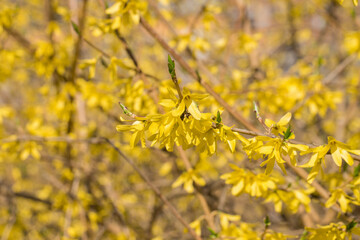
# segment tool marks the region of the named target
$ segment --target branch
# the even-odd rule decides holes
[[[343,70],[357,58],[356,54],[352,54],[354,55],[350,55],[347,57],[338,65],[326,76],[322,79],[323,84],[327,84],[329,83],[337,77]]]
[[[11,28],[9,28],[5,26],[3,26],[3,29],[11,36],[22,46],[32,55],[34,55],[35,51],[35,50],[30,41],[24,37],[15,30]]]
[[[16,197],[22,198],[34,201],[43,203],[49,206],[50,207],[54,204],[51,201],[47,200],[41,199],[29,193],[25,192],[15,192],[12,194]]]
[[[79,22],[78,35],[78,39],[76,43],[74,53],[74,57],[71,66],[69,75],[69,79],[68,80],[73,83],[76,77],[76,73],[77,63],[80,56],[81,46],[83,35],[84,25],[85,27],[86,13],[88,0],[84,0],[83,2],[81,15],[79,18]],[[74,22],[73,25],[74,27]]]

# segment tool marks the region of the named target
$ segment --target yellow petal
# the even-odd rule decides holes
[[[272,120],[268,119],[265,119],[265,125],[270,128],[272,125],[276,124],[276,122]]]
[[[331,150],[332,157],[336,165],[340,167],[342,164],[342,160],[340,150],[338,147],[334,146],[333,147],[332,145]]]
[[[140,138],[140,132],[136,132],[131,136],[130,143],[131,148],[135,148],[134,147],[139,140]]]
[[[150,136],[154,135],[155,134],[159,131],[159,123],[157,122],[152,122],[149,127],[148,130]]]
[[[354,162],[353,158],[351,156],[346,150],[342,149],[340,149],[340,153],[342,158],[344,159],[347,164],[348,162],[348,165],[352,166]]]
[[[181,116],[185,110],[185,103],[186,102],[182,101],[181,102],[177,108],[175,108],[177,109],[172,111],[172,115],[175,117]]]
[[[234,153],[236,144],[236,140],[227,140],[228,146],[229,144],[230,150],[233,154]]]
[[[348,152],[349,152],[356,155],[360,155],[360,150],[348,150]]]
[[[173,100],[169,99],[163,99],[158,103],[162,106],[170,109],[175,107],[176,105],[176,104]]]
[[[191,99],[197,100],[201,100],[209,96],[207,95],[209,94],[191,94]]]
[[[186,181],[184,184],[184,190],[189,193],[192,193],[194,191],[193,182],[194,181],[189,180],[190,181]]]
[[[244,181],[242,180],[240,180],[237,184],[232,187],[231,191],[232,195],[236,196],[239,195],[242,190],[243,190],[244,186]]]
[[[205,180],[201,177],[195,174],[193,174],[192,177],[193,181],[197,184],[201,186],[204,186],[206,184]]]
[[[308,183],[310,184],[314,181],[320,170],[321,166],[320,162],[319,164],[316,164],[311,170],[307,178]]]
[[[180,175],[177,179],[172,185],[172,188],[175,188],[181,185],[184,181],[184,175]]]
[[[288,124],[291,119],[292,115],[289,111],[288,113],[287,113],[281,118],[277,124],[281,126],[284,126]]]
[[[329,198],[325,204],[325,207],[328,208],[335,204],[336,202],[336,195],[334,194],[332,194],[330,198]]]
[[[299,199],[302,203],[306,204],[310,204],[311,200],[310,199],[307,195],[300,191],[296,190],[295,189],[294,193],[297,199]]]
[[[286,176],[286,170],[284,164],[282,163],[277,162],[277,164],[283,172]]]
[[[274,148],[273,146],[263,146],[259,148],[258,151],[261,155],[262,154],[268,155],[272,153]]]
[[[201,119],[201,113],[196,105],[197,104],[193,101],[192,101],[188,108],[189,113],[196,119],[199,120]]]
[[[305,168],[312,167],[316,164],[318,160],[321,160],[318,157],[318,155],[320,154],[317,153],[313,154],[308,162],[303,165],[299,166]]]
[[[324,145],[326,146],[319,146],[322,148],[319,152],[319,158],[323,158],[328,152],[330,150],[330,146],[328,145]]]
[[[112,5],[112,6],[107,9],[106,8],[106,12],[105,10],[106,14],[113,14],[119,11],[122,3],[120,2],[118,2]]]
[[[341,207],[342,212],[346,212],[346,211],[348,208],[348,203],[349,203],[347,199],[345,198],[344,194],[341,194],[340,199],[339,197],[338,201],[340,205],[340,209]]]
[[[173,117],[169,123],[165,125],[164,131],[164,135],[166,136],[170,136],[169,135],[173,130],[174,132],[174,126],[176,122],[174,118]]]
[[[117,125],[116,128],[117,131],[126,131],[130,130],[132,126],[130,125]]]
[[[265,169],[265,174],[268,175],[272,172],[275,162],[275,159],[273,158],[271,159],[267,162],[266,171]]]
[[[308,146],[300,144],[294,144],[288,143],[287,145],[292,148],[294,148],[299,151],[306,151],[310,148]]]

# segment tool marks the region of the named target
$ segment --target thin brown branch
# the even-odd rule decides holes
[[[129,46],[126,40],[120,33],[117,29],[115,32],[115,34],[117,37],[123,44],[125,48],[125,50],[135,66],[138,72],[138,73],[142,73],[142,71],[139,66],[138,62],[133,52]]]
[[[107,53],[98,47],[94,44],[84,37],[83,39],[86,43],[97,51],[101,53],[101,54],[107,58],[109,58],[110,60],[111,56],[111,55]]]
[[[347,57],[339,64],[326,76],[322,79],[323,84],[327,84],[334,80],[346,67],[354,61],[356,60],[357,56],[356,54],[352,54],[354,55],[350,55]]]
[[[70,70],[69,77],[69,79],[67,79],[71,82],[74,82],[76,77],[76,70],[78,61],[80,56],[82,39],[83,39],[83,32],[85,24],[87,7],[88,0],[84,0],[82,6],[81,14],[79,18],[79,30],[78,39],[75,46],[74,55]]]
[[[14,192],[13,194],[15,197],[22,198],[33,201],[38,202],[44,203],[45,204],[49,206],[50,207],[54,204],[49,200],[41,199],[27,192]]]
[[[3,26],[3,29],[11,36],[22,46],[32,55],[35,53],[35,50],[30,41],[24,37],[19,33],[15,30],[11,28],[9,28],[5,26]]]
[[[187,32],[192,33],[196,26],[196,25],[198,22],[202,14],[204,13],[206,9],[206,5],[203,5],[194,18],[191,22],[189,26],[189,31]]]

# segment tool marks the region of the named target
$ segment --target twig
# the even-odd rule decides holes
[[[29,193],[25,192],[14,192],[13,194],[15,197],[22,198],[34,201],[36,202],[40,202],[45,204],[49,206],[50,207],[54,204],[49,200],[47,200],[41,199]]]
[[[257,120],[259,121],[268,134],[270,134],[270,129],[265,123],[263,119],[260,114],[257,103],[254,100],[254,111],[256,115]]]
[[[197,23],[201,16],[205,11],[206,9],[206,5],[204,4],[198,12],[194,18],[191,22],[189,26],[189,31],[187,32],[192,33]]]
[[[111,55],[107,53],[88,40],[88,39],[84,37],[83,40],[84,41],[90,46],[107,58],[111,58]]]
[[[21,45],[26,49],[33,55],[35,52],[35,50],[32,45],[30,41],[24,37],[15,30],[11,28],[9,28],[5,26],[3,26],[3,29],[11,36]]]
[[[329,83],[337,77],[344,69],[356,59],[356,54],[352,54],[354,55],[350,55],[347,57],[338,65],[324,78],[323,79],[323,84],[327,84]]]
[[[71,82],[74,82],[76,75],[76,70],[78,61],[80,56],[81,46],[83,36],[83,32],[85,24],[86,17],[87,5],[88,0],[84,0],[83,3],[81,12],[81,16],[79,18],[79,26],[78,39],[76,43],[74,53],[74,57],[71,66],[68,80]]]
[[[146,76],[140,67],[135,55],[129,46],[126,40],[120,33],[118,29],[116,31],[115,29],[115,34],[120,41],[122,42],[125,48],[127,54],[130,58],[135,66],[136,70],[137,73],[141,76],[145,83],[149,84],[149,82]],[[157,96],[155,91],[150,91],[150,94],[149,94],[156,104],[158,101],[158,96]]]

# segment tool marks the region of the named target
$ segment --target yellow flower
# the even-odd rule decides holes
[[[204,179],[198,174],[196,170],[192,169],[191,170],[186,172],[182,173],[172,185],[173,188],[175,188],[183,184],[184,186],[184,190],[188,192],[188,193],[192,193],[194,191],[194,187],[193,185],[194,181],[197,185],[204,186],[206,183]]]
[[[287,130],[289,122],[290,122],[292,115],[290,112],[288,112],[276,123],[275,121],[268,119],[265,120],[265,125],[270,128],[272,134],[273,133],[274,135],[283,134]],[[290,139],[294,138],[294,134],[291,135]]]
[[[296,158],[297,154],[296,151],[305,151],[309,148],[307,146],[298,144],[293,144],[286,142],[280,138],[273,138],[265,136],[258,136],[253,139],[250,144],[244,146],[245,151],[248,153],[248,156],[252,157],[254,154],[256,158],[258,154],[268,157],[264,162],[262,162],[260,166],[266,165],[266,169],[265,172],[267,175],[271,173],[276,162],[279,167],[280,167],[285,174],[286,172],[284,165],[285,161],[282,157],[282,155],[286,155],[290,156],[292,164],[296,165]],[[262,143],[267,142],[264,144]]]
[[[306,228],[306,230],[310,232],[309,240],[330,240],[345,239],[346,233],[346,225],[340,222],[341,223],[331,223],[328,225],[324,226],[320,226],[317,228]]]
[[[329,208],[337,202],[339,203],[342,212],[352,211],[351,210],[351,208],[349,206],[349,204],[353,204],[360,205],[360,204],[356,199],[349,196],[341,189],[336,189],[332,191],[331,196],[327,201],[325,204],[325,207]]]
[[[341,167],[342,163],[342,159],[344,159],[346,163],[352,166],[354,162],[353,158],[349,153],[360,155],[360,150],[351,150],[348,145],[338,141],[333,138],[329,136],[327,145],[322,145],[315,148],[312,148],[307,151],[301,152],[301,154],[313,153],[309,161],[305,164],[300,166],[306,168],[312,167],[312,169],[307,180],[310,184],[314,180],[318,173],[321,169],[321,164],[326,154],[330,153],[334,161],[337,166]]]
[[[230,167],[236,171],[222,175],[221,178],[225,180],[225,183],[233,185],[231,191],[233,195],[237,196],[243,193],[247,193],[251,196],[260,197],[267,197],[268,191],[276,189],[276,184],[278,181],[277,179],[264,174],[259,174],[257,175],[247,170],[240,168],[235,165],[231,164]]]
[[[349,152],[358,155],[360,155],[360,150],[351,150],[349,146],[343,143],[336,140],[332,137],[329,136],[328,139],[328,145],[327,145],[330,150],[332,157],[336,165],[340,167],[342,164],[342,159],[343,159],[351,166],[352,166],[354,162],[353,159],[349,153]]]

